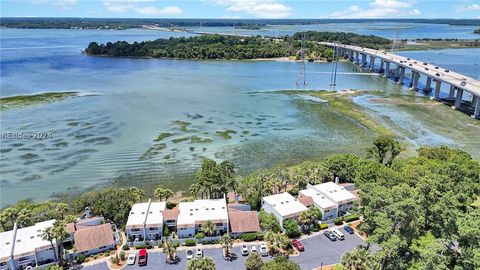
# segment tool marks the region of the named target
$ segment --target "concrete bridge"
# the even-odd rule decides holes
[[[472,117],[476,119],[480,119],[480,81],[471,78],[447,69],[424,62],[384,51],[355,46],[323,42],[318,42],[320,44],[336,48],[337,53],[362,66],[372,71],[377,71],[387,77],[392,77],[399,84],[403,85],[405,77],[406,70],[411,70],[411,78],[409,82],[409,86],[411,90],[419,90],[419,81],[423,75],[425,78],[425,86],[422,91],[428,92],[433,90],[432,99],[441,100],[440,96],[442,83],[450,86],[447,100],[454,101],[452,108],[459,110],[464,109],[473,111]],[[470,96],[465,96],[466,92],[471,93],[471,103],[463,102],[465,99],[470,100]],[[375,64],[378,58],[379,62],[379,69],[375,69]],[[436,85],[432,89],[432,83]]]

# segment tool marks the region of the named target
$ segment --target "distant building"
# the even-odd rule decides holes
[[[14,229],[10,231],[0,233],[0,270],[10,270],[23,269],[29,266],[34,267],[40,266],[57,261],[58,256],[57,252],[58,248],[56,241],[54,239],[53,244],[42,238],[43,232],[48,228],[53,226],[56,220],[50,220],[48,221],[40,222],[30,227],[18,228],[16,223],[14,225]]]
[[[230,234],[234,237],[238,237],[245,233],[257,232],[260,231],[260,228],[258,216],[258,212],[254,211],[244,210],[240,210],[236,208],[228,207],[228,213],[230,228]]]
[[[201,226],[205,220],[210,220],[217,226],[213,236],[220,236],[229,231],[229,224],[226,200],[223,198],[221,199],[197,200],[190,202],[181,202],[178,206],[179,212],[177,220],[177,235],[181,238],[192,238],[196,233],[201,232]]]
[[[137,239],[140,241],[151,240],[155,240],[161,238],[163,231],[163,211],[165,211],[166,206],[166,202],[153,202],[152,203],[150,199],[147,203],[138,203],[133,205],[128,218],[126,226],[126,233],[128,238],[132,241]]]
[[[273,213],[279,222],[282,227],[285,220],[290,219],[297,219],[299,214],[307,210],[307,207],[300,202],[290,194],[286,192],[282,193],[276,194],[262,198],[261,203],[264,210],[269,213]]]
[[[299,191],[298,199],[308,206],[308,202],[310,201],[317,207],[321,210],[322,214],[324,220],[330,219],[345,215],[350,209],[354,207],[354,203],[358,198],[355,194],[346,189],[354,190],[356,186],[348,185],[343,186],[332,182],[328,182],[320,184],[306,186],[309,188]]]

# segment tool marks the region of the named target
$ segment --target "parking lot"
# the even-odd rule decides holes
[[[349,251],[360,245],[365,244],[364,240],[357,235],[345,234],[345,240],[332,242],[322,234],[315,236],[300,241],[305,247],[305,252],[301,252],[299,256],[291,256],[290,259],[298,263],[302,269],[309,270],[320,266],[320,264],[327,265],[333,264],[339,262],[344,252]],[[164,254],[160,252],[149,252],[148,257],[148,265],[140,268],[137,264],[129,266],[123,269],[130,270],[137,270],[164,269],[181,270],[185,269],[187,261],[186,256],[186,251],[182,249],[177,251],[177,255],[181,260],[176,264],[167,264],[166,259]],[[240,246],[235,246],[232,251],[237,255],[235,259],[231,261],[224,260],[221,248],[204,248],[204,256],[212,257],[216,265],[216,269],[222,270],[245,269],[245,263],[247,256],[242,256],[240,250]],[[109,270],[105,262],[98,264],[89,266],[84,268],[86,270]],[[266,261],[271,260],[271,257],[262,257]]]

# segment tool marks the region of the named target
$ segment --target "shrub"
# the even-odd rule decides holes
[[[110,255],[110,251],[106,251],[103,253],[103,257],[104,256],[106,257]]]
[[[260,241],[264,240],[264,237],[265,233],[263,232],[258,232],[256,233],[257,237],[257,240],[261,240]]]
[[[178,204],[168,201],[166,203],[166,208],[168,209],[172,209]]]
[[[118,264],[119,263],[119,259],[118,261],[117,257],[113,257],[112,256],[111,261],[113,264]]]
[[[343,223],[343,219],[340,217],[338,217],[334,219],[334,224],[337,225],[342,225]]]
[[[93,254],[93,258],[94,260],[98,258],[98,254],[95,254],[94,256]]]
[[[197,240],[192,239],[189,239],[185,240],[185,246],[195,246],[197,242],[195,241]]]
[[[124,244],[122,247],[123,250],[125,251],[130,250],[130,246],[128,244]]]
[[[329,225],[326,223],[321,223],[320,226],[320,230],[328,229]]]
[[[168,228],[166,225],[163,231],[163,236],[169,236],[170,233]]]
[[[242,236],[242,240],[246,242],[254,241],[257,237],[257,234],[255,233],[244,233]]]
[[[135,247],[137,249],[142,249],[146,248],[146,245],[144,244],[139,243],[141,244],[136,244]]]
[[[285,232],[288,237],[293,238],[300,236],[300,233],[298,223],[296,220],[291,220],[289,219],[284,222],[284,224]]]
[[[315,222],[313,226],[312,231],[317,232],[320,230],[320,224],[319,226],[318,222]]]
[[[120,258],[123,262],[126,258],[126,254],[125,251],[122,250],[120,253]]]
[[[85,262],[86,258],[84,254],[79,254],[76,259],[76,262],[80,264]]]
[[[359,216],[356,214],[351,214],[344,217],[345,222],[349,222],[354,221],[359,219]]]
[[[90,259],[91,258],[85,258],[84,262],[88,262]]]
[[[204,238],[205,236],[206,235],[202,232],[198,232],[195,236],[196,239],[199,240]]]

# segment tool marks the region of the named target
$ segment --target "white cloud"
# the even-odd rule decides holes
[[[204,0],[204,1],[218,5],[227,7],[227,11],[234,12],[239,12],[247,14],[259,18],[285,18],[291,15],[292,8],[275,0]]]
[[[112,12],[119,13],[124,13],[130,11],[135,11],[141,14],[148,15],[170,15],[181,14],[182,10],[176,6],[168,6],[161,8],[156,7],[152,6],[139,6],[139,4],[147,2],[155,2],[155,0],[104,0],[103,4],[106,9]]]
[[[473,4],[469,5],[461,5],[457,7],[457,11],[461,12],[472,11],[480,10],[480,4]]]
[[[356,5],[352,5],[347,8],[347,10],[335,12],[323,17],[324,18],[382,18],[417,16],[421,14],[420,10],[411,8],[416,4],[413,0],[402,1],[400,0],[375,0],[369,4],[371,8],[367,9],[363,9]]]
[[[171,15],[180,14],[183,12],[182,11],[179,7],[175,6],[167,6],[162,8],[158,8],[150,6],[146,6],[148,7],[136,8],[135,9],[136,11],[142,14],[149,15]]]
[[[40,5],[51,4],[58,7],[66,9],[70,8],[78,2],[78,0],[32,0],[32,3]]]

